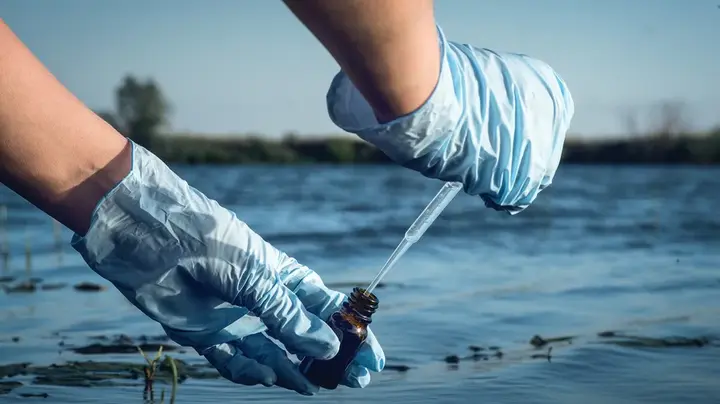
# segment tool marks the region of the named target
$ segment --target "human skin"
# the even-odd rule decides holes
[[[432,0],[283,0],[286,5],[326,48],[371,106],[380,122],[386,122],[410,113],[418,108],[428,99],[437,83],[440,70],[440,51]]]
[[[131,148],[127,139],[94,113],[61,84],[21,41],[4,21],[0,19],[0,182],[79,235],[84,235],[89,229],[93,210],[102,197],[125,177],[131,169]],[[326,48],[369,102],[380,121],[388,121],[411,112],[420,106],[430,95],[438,79],[440,54],[431,0],[284,0],[286,5]]]
[[[25,199],[75,232],[84,234],[88,229],[92,212],[100,199],[129,172],[131,160],[129,142],[70,93],[21,42],[4,22],[0,21],[0,181]]]

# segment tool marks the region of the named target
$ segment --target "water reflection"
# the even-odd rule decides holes
[[[377,291],[381,306],[372,326],[388,357],[388,368],[363,391],[340,389],[313,397],[319,403],[400,402],[459,403],[476,401],[482,391],[482,401],[537,403],[611,402],[708,403],[720,396],[717,370],[720,311],[710,303],[720,300],[720,278],[716,271],[720,256],[720,219],[712,209],[719,202],[720,170],[685,168],[581,167],[565,166],[534,206],[513,218],[485,210],[477,199],[462,195],[456,198],[419,243],[410,250]],[[320,273],[332,287],[345,292],[370,281],[402,236],[403,232],[438,189],[438,183],[399,170],[371,167],[306,167],[283,168],[175,167],[189,183],[229,207],[262,236]],[[116,353],[88,356],[69,349],[98,342],[94,335],[157,335],[163,331],[134,308],[114,289],[80,292],[74,286],[87,282],[108,286],[71,251],[66,251],[71,234],[5,189],[0,189],[0,204],[9,208],[0,228],[1,275],[15,278],[0,285],[11,286],[29,278],[41,278],[33,293],[0,293],[0,364],[84,361],[143,364],[140,355]],[[245,388],[215,377],[190,379],[180,384],[176,403],[212,403],[229,400],[293,402],[300,397],[277,389]],[[97,388],[34,385],[30,376],[7,396],[14,400],[21,391],[47,393],[53,402],[97,401]],[[141,376],[129,386],[108,386],[102,390],[103,403],[142,401],[143,385]],[[174,354],[189,365],[208,365],[190,351]],[[547,343],[538,348],[530,343],[535,335],[546,340],[571,336],[573,340]],[[489,355],[491,345],[501,348],[502,359]],[[158,403],[163,385],[157,384],[151,398]],[[26,261],[25,252],[28,239],[32,257]],[[456,363],[445,361],[454,354]]]

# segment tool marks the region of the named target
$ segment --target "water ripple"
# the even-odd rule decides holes
[[[720,223],[714,210],[720,201],[720,171],[716,168],[609,167],[563,166],[551,187],[526,211],[515,217],[485,209],[479,198],[460,195],[376,291],[382,304],[372,326],[386,353],[389,365],[408,366],[408,371],[387,371],[373,377],[373,383],[365,390],[338,389],[312,398],[319,403],[391,402],[444,403],[486,402],[555,403],[714,402],[720,395],[718,363],[720,348],[714,343],[698,348],[673,346],[648,347],[596,338],[601,330],[620,330],[647,338],[708,338],[717,342],[720,329],[720,283],[716,265],[720,260]],[[363,166],[239,167],[173,167],[176,171],[192,185],[230,209],[266,239],[320,273],[329,285],[346,293],[373,277],[414,219],[441,185],[400,168]],[[8,266],[0,276],[41,277],[45,283],[91,281],[110,287],[102,293],[77,293],[72,288],[23,294],[0,294],[0,362],[60,362],[71,357],[58,353],[58,337],[79,339],[98,334],[159,334],[163,330],[129,304],[112,286],[88,269],[67,243],[72,235],[65,229],[57,235],[50,219],[4,187],[0,188],[0,203],[8,208],[9,220],[0,232],[7,234]],[[220,380],[189,380],[181,385],[177,403],[211,403],[228,400],[290,402],[298,399],[294,393],[273,389],[240,386]],[[24,385],[23,391],[47,391],[53,403],[97,402],[98,393],[106,403],[141,402],[142,386],[132,385],[97,389]],[[544,354],[527,343],[534,336],[579,336],[572,343],[554,348],[551,361],[527,359],[533,354]],[[449,365],[442,359],[449,355],[465,355],[469,345],[501,347],[506,356],[501,360],[471,360]],[[28,271],[25,250],[29,244],[31,253]],[[203,361],[195,355],[187,360]]]

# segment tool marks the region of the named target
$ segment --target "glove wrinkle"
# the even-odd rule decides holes
[[[338,127],[374,145],[399,165],[416,171],[426,177],[462,183],[465,193],[480,197],[486,207],[516,215],[531,205],[541,191],[551,184],[559,165],[565,137],[574,113],[574,102],[565,83],[552,68],[543,62],[521,54],[496,51],[448,41],[439,26],[437,30],[441,50],[441,67],[437,85],[428,100],[417,111],[380,125],[372,114],[370,106],[345,73],[341,71],[334,77],[326,96],[329,117]]]
[[[280,344],[291,354],[327,359],[335,355],[340,347],[337,336],[315,313],[327,316],[338,307],[344,295],[326,288],[314,272],[267,243],[232,213],[185,183],[154,155],[133,142],[133,168],[127,178],[107,195],[97,207],[91,227],[85,236],[74,235],[72,244],[91,268],[114,285],[134,305],[149,317],[161,324],[167,335],[178,344],[192,347],[209,361],[225,378],[244,385],[277,385],[307,395],[317,391],[299,371]],[[349,386],[370,382],[361,369],[377,368],[376,358],[385,356],[373,336],[367,348],[372,354],[358,354],[356,367],[363,380],[347,379]],[[303,288],[313,286],[310,294]]]

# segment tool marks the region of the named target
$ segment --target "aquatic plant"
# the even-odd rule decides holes
[[[2,271],[6,273],[9,269],[9,248],[8,244],[6,227],[7,215],[7,207],[4,205],[0,205],[0,257],[2,260]]]
[[[143,366],[143,372],[145,379],[145,385],[143,394],[143,398],[152,402],[154,402],[154,393],[153,384],[156,372],[160,363],[166,364],[170,367],[172,374],[172,384],[170,400],[170,404],[174,403],[178,384],[178,371],[174,359],[167,354],[162,362],[158,362],[162,356],[163,346],[161,345],[156,354],[155,358],[151,359],[147,356],[140,346],[137,346],[139,353],[143,356],[147,363],[147,365]],[[162,389],[159,403],[164,403],[165,395],[165,389]]]
[[[143,373],[145,380],[145,385],[143,395],[144,399],[148,400],[148,395],[150,396],[150,400],[153,401],[153,383],[155,379],[155,373],[157,369],[158,361],[162,354],[163,348],[161,344],[155,357],[152,361],[145,353],[140,346],[137,346],[139,353],[143,356],[147,363],[147,365],[143,366]]]
[[[175,400],[177,387],[178,383],[178,371],[174,359],[167,354],[164,359],[169,363],[172,373],[172,386],[171,391],[170,404],[173,404]],[[164,389],[161,394],[161,403],[164,402]]]
[[[26,231],[25,240],[25,269],[27,277],[30,278],[32,275],[32,252],[31,241],[29,236]]]

